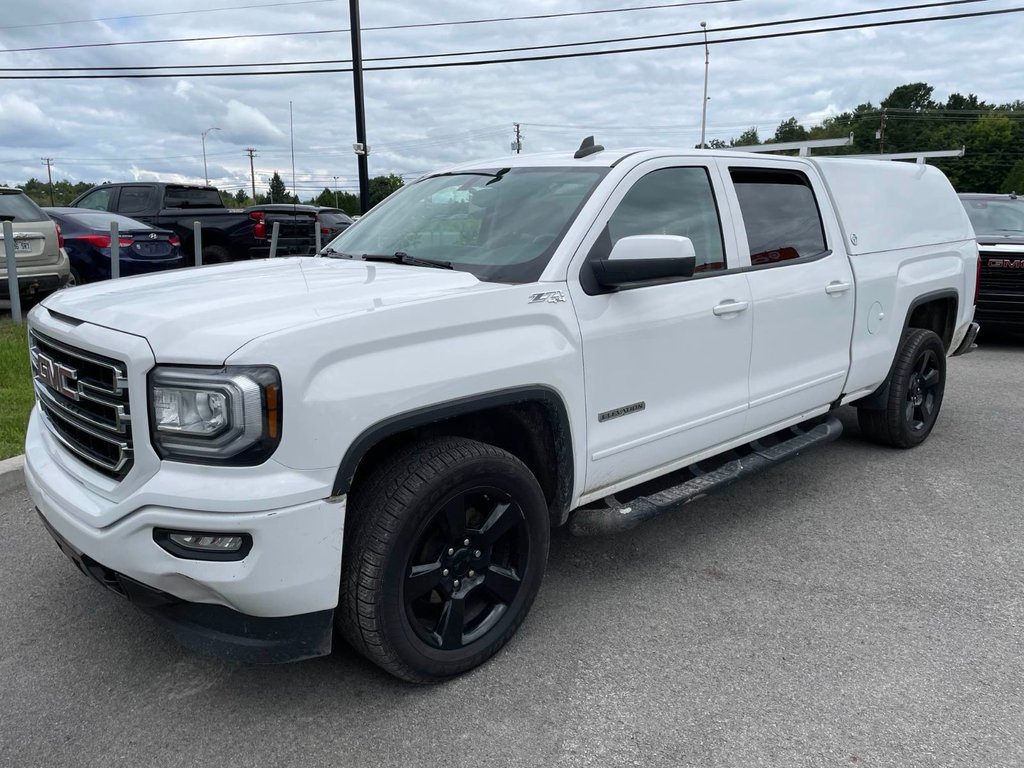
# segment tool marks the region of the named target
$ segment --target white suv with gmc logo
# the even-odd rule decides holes
[[[470,670],[498,651],[522,623],[541,585],[552,527],[567,525],[574,534],[613,534],[839,436],[842,425],[830,412],[844,403],[858,406],[862,431],[881,444],[910,449],[928,438],[942,404],[947,356],[971,349],[978,250],[970,222],[946,178],[935,168],[876,161],[753,156],[735,151],[605,150],[587,141],[575,154],[525,155],[453,167],[410,183],[335,239],[319,255],[219,265],[89,286],[51,296],[29,316],[37,397],[26,440],[26,475],[31,495],[59,547],[86,573],[166,623],[184,646],[230,659],[273,663],[327,654],[335,632],[377,664],[407,681],[437,681]]]

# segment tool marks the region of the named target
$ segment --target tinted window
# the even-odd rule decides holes
[[[321,222],[327,225],[348,224],[352,223],[350,218],[346,215],[342,213],[324,213],[320,212],[318,216]]]
[[[214,189],[179,187],[166,187],[164,195],[164,207],[171,208],[191,208],[214,207],[224,207],[218,190]]]
[[[610,240],[603,238],[608,251],[617,240],[625,236],[663,234],[689,237],[693,243],[697,259],[696,272],[721,270],[726,268],[721,227],[708,173],[705,168],[667,168],[654,171],[639,179],[626,194],[609,220],[607,230]]]
[[[122,215],[104,212],[86,213],[69,213],[62,214],[67,218],[88,228],[108,230],[112,221],[116,221],[120,231],[144,229],[153,229],[149,225]]]
[[[48,216],[32,200],[22,193],[0,192],[0,220],[10,220],[16,222],[24,222],[45,221]]]
[[[739,202],[749,245],[751,265],[764,265],[819,254],[827,248],[819,211],[807,177],[803,173],[768,169],[731,169],[731,175]]]
[[[977,234],[1003,233],[1003,234],[1024,232],[1024,200],[1007,199],[998,200],[972,199],[963,199],[962,202]]]
[[[152,192],[152,187],[139,186],[139,187],[122,187],[120,194],[117,207],[119,212],[126,213],[138,213],[143,212],[149,209]]]
[[[94,191],[88,194],[74,206],[77,207],[104,211],[108,209],[110,198],[112,191],[110,188],[102,188]]]

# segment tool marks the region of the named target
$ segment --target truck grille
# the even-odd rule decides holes
[[[1024,247],[1020,252],[1014,253],[1003,251],[986,251],[982,249],[980,253],[981,264],[980,285],[980,293],[982,297],[988,292],[999,292],[1008,290],[1012,292],[1024,292]]]
[[[123,362],[80,350],[31,331],[30,336],[30,353],[35,393],[47,426],[57,441],[80,460],[107,476],[120,480],[129,472],[133,462],[132,433],[126,366]]]

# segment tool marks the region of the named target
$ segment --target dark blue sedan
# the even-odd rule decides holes
[[[184,262],[179,239],[172,231],[156,229],[149,225],[114,213],[67,207],[44,209],[49,216],[59,224],[63,235],[63,244],[70,261],[71,272],[68,287],[108,279],[111,275],[111,250],[110,223],[116,220],[119,230],[119,268],[121,276],[135,275],[182,267]]]

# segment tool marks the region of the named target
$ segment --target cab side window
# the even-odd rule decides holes
[[[693,243],[697,260],[696,273],[719,271],[726,268],[722,233],[715,199],[707,170],[702,167],[675,167],[652,171],[638,180],[626,194],[608,221],[606,233],[598,242],[608,253],[617,240],[625,236],[665,234],[688,237]],[[608,257],[605,253],[598,258]]]
[[[118,202],[118,212],[125,214],[140,213],[146,211],[150,206],[150,201],[152,188],[144,186],[131,187],[122,187]]]
[[[821,217],[809,180],[803,173],[789,170],[731,168],[730,173],[739,203],[748,241],[752,266],[763,266],[821,254],[827,249]]]
[[[107,188],[103,188],[86,195],[75,207],[93,210],[106,211],[108,210],[111,194],[111,189]]]

